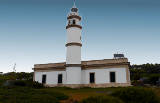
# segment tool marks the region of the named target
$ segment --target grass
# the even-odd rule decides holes
[[[21,86],[17,87],[0,87],[0,103],[60,103],[58,102],[65,103],[72,103],[69,101],[81,101],[88,98],[89,97],[96,97],[109,96],[113,93],[120,90],[124,89],[128,89],[126,88],[120,88],[122,87],[116,88],[85,88],[73,89],[64,87],[46,88],[35,89],[30,87],[24,87]],[[148,90],[152,90],[160,99],[160,88],[154,88],[136,87],[128,87],[131,88],[142,88]]]
[[[80,101],[89,97],[94,96],[92,97],[99,96],[109,96],[113,93],[120,90],[124,89],[124,90],[129,88],[133,89],[131,88],[140,89],[144,89],[149,91],[152,90],[160,99],[160,88],[153,88],[139,87],[135,87],[121,88],[122,87],[114,88],[84,88],[76,89],[66,88],[62,88],[58,87],[60,88],[46,88],[52,91],[54,91],[64,93],[64,94],[69,96],[69,99],[67,100],[62,101],[65,103],[67,101],[71,100],[76,101]]]
[[[55,91],[51,91],[48,89],[42,88],[44,89],[37,89],[25,87],[1,87],[0,90],[0,103],[59,103],[60,100],[63,100],[68,99],[68,96],[62,93],[57,92]]]

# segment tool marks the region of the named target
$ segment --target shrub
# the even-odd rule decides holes
[[[0,88],[0,103],[59,103],[60,100],[63,100],[68,99],[68,95],[67,97],[65,94],[53,91],[47,88],[41,89],[37,89],[25,87],[2,87],[4,88]]]
[[[36,82],[32,82],[32,87],[34,88],[38,88],[36,89],[40,88],[43,88],[45,86],[43,84],[35,81]]]
[[[159,102],[158,98],[155,94],[151,89],[137,88],[133,87],[135,88],[122,88],[118,90],[113,93],[112,92],[112,96],[118,97],[119,98],[126,103],[159,103]]]
[[[14,81],[14,86],[26,86],[26,82],[22,80],[18,80]]]
[[[0,78],[0,86],[4,86],[3,85],[5,81],[6,80],[1,80]]]
[[[30,81],[28,80],[9,80],[5,82],[4,85],[5,86],[12,86],[10,87],[16,86],[14,87],[19,86],[25,87],[23,86],[28,87],[30,87],[38,89],[45,87],[44,86],[42,83]]]
[[[117,98],[109,96],[99,96],[95,97],[90,97],[81,101],[80,103],[124,103],[122,101]]]

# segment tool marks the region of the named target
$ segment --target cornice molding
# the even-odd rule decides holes
[[[81,67],[83,65],[79,64],[66,64],[65,67]]]
[[[70,19],[75,18],[81,20],[81,17],[76,15],[70,15],[72,16],[68,16],[67,19]]]
[[[82,44],[81,43],[71,42],[72,43],[68,43],[67,42],[66,47],[68,46],[72,46],[72,45],[76,46],[80,46],[81,48]]]
[[[122,58],[124,59],[120,58],[122,59],[111,59],[95,60],[85,61],[81,61],[81,64],[66,64],[66,62],[56,63],[40,64],[38,64],[34,65],[33,71],[34,70],[35,71],[50,71],[61,70],[65,70],[67,66],[72,66],[74,67],[81,66],[82,70],[91,69],[100,69],[115,68],[119,69],[121,68],[125,68],[129,69],[130,63],[127,58]]]
[[[82,29],[82,26],[74,24],[70,24],[72,25],[68,25],[67,24],[66,29],[73,27],[76,27]]]

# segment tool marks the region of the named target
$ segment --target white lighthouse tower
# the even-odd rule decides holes
[[[67,33],[67,41],[66,46],[67,50],[66,59],[66,84],[81,84],[81,45],[82,47],[81,38],[81,32],[82,28],[80,24],[81,18],[78,13],[78,9],[75,5],[75,1],[74,3],[74,5],[71,9],[70,13],[69,13],[67,18],[68,22],[66,27]]]
[[[82,27],[80,21],[81,23],[81,17],[78,13],[78,9],[75,5],[75,1],[74,0],[74,5],[69,13],[67,17],[67,24],[66,29],[67,33],[66,50],[66,62],[55,63],[41,64],[35,64],[33,70],[34,68],[34,81],[45,84],[45,86],[49,87],[64,86],[73,88],[86,87],[94,87],[92,88],[99,87],[120,87],[131,86],[129,69],[130,63],[127,58],[123,56],[120,58],[97,60],[81,61],[81,46],[82,48],[81,35]]]

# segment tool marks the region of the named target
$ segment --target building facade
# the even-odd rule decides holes
[[[34,81],[37,81],[46,85],[47,86],[51,87],[60,86],[65,86],[74,88],[79,87],[109,87],[126,86],[130,86],[130,78],[129,67],[130,63],[129,63],[127,58],[117,58],[111,59],[97,60],[85,61],[81,61],[81,49],[82,45],[81,38],[81,34],[82,26],[80,25],[81,19],[78,12],[78,8],[74,5],[71,9],[71,10],[67,17],[68,22],[66,28],[67,33],[66,54],[66,62],[60,63],[39,64],[35,64],[33,70],[34,68]]]

